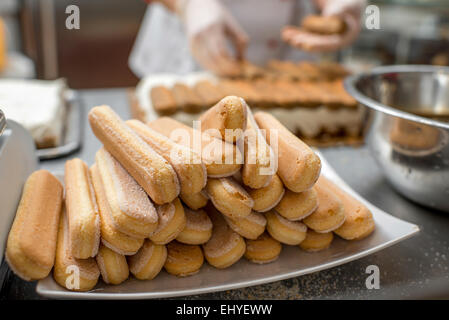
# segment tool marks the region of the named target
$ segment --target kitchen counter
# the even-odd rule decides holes
[[[395,192],[382,175],[366,147],[353,148],[349,147],[337,147],[320,150],[341,177],[355,190],[372,203],[387,212],[399,218],[419,225],[421,232],[416,236],[370,256],[330,269],[299,277],[263,285],[246,288],[186,297],[188,299],[362,299],[444,298],[449,299],[449,213],[438,212],[413,204]],[[128,102],[125,89],[106,89],[102,90],[81,90],[80,94],[83,102],[85,123],[82,149],[68,157],[40,162],[40,167],[57,173],[62,173],[66,159],[78,156],[89,164],[93,164],[95,153],[101,145],[92,132],[87,122],[87,110],[96,105],[108,104],[125,119],[129,119]],[[11,274],[0,295],[0,299],[41,299],[34,290],[35,283],[25,282]],[[365,272],[368,265],[377,265],[380,270],[380,289],[367,289],[365,283],[368,276]]]

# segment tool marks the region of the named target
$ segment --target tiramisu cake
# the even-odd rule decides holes
[[[364,111],[344,89],[342,80],[348,73],[343,67],[335,63],[322,63],[318,64],[307,62],[294,63],[275,60],[269,62],[265,68],[256,67],[247,63],[243,64],[241,77],[233,78],[218,78],[208,73],[195,73],[181,76],[170,74],[159,74],[146,77],[138,84],[135,93],[130,91],[132,116],[145,122],[153,120],[164,114],[191,126],[192,120],[197,120],[200,114],[225,96],[232,95],[243,97],[254,112],[261,110],[271,113],[290,130],[309,143],[322,146],[337,143],[356,143],[361,141]]]
[[[66,89],[67,89],[65,81],[61,79],[53,81],[37,80],[7,79],[0,79],[0,109],[2,109],[7,119],[13,120],[24,126],[31,134],[36,144],[37,148],[46,148],[58,146],[61,141],[63,133],[65,112],[64,95]]]

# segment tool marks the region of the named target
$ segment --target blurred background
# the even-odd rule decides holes
[[[0,31],[1,48],[6,53],[2,55],[2,77],[19,77],[45,79],[49,80],[63,77],[67,79],[69,87],[77,89],[84,88],[119,87],[135,86],[138,80],[128,67],[128,58],[147,5],[144,0],[3,0],[0,3],[0,15],[4,26]],[[373,0],[368,3],[379,5],[381,13],[381,30],[368,30],[364,28],[361,35],[353,46],[339,53],[337,58],[351,69],[357,71],[368,69],[374,66],[386,64],[428,64],[449,65],[449,0]],[[81,27],[78,31],[65,29],[66,6],[74,4],[80,8]]]

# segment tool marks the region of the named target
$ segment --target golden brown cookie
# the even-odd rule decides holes
[[[245,129],[246,129],[247,117],[247,107],[246,103],[242,98],[234,96],[227,96],[221,100],[215,105],[202,114],[199,119],[201,122],[201,130],[207,132],[211,135],[224,141],[232,143],[237,141],[242,136]]]
[[[296,221],[290,221],[284,218],[273,210],[271,210],[265,214],[267,219],[267,230],[270,235],[275,239],[282,243],[290,245],[296,245],[300,243],[304,240],[306,236],[307,228],[303,223]]]
[[[279,256],[282,250],[282,246],[280,242],[274,239],[267,233],[264,233],[254,240],[246,240],[246,247],[245,258],[254,263],[263,264],[275,261]]]
[[[254,204],[254,202],[245,189],[232,178],[224,178],[214,179],[210,178],[206,186],[206,190],[211,201],[220,212],[227,216],[235,218],[242,218],[249,215]]]
[[[153,86],[150,92],[150,96],[153,107],[155,111],[161,114],[166,114],[166,115],[174,113],[177,111],[177,105],[174,97],[170,89],[169,89],[164,86]]]
[[[208,198],[207,193],[205,189],[204,188],[201,192],[194,194],[180,194],[180,197],[184,204],[186,204],[189,208],[193,210],[197,210],[204,207],[207,203],[209,199]]]
[[[178,195],[180,191],[180,185],[176,173],[171,165],[160,155],[146,143],[130,128],[120,118],[109,106],[99,106],[91,109],[89,113],[89,120],[92,130],[97,138],[102,142],[106,150],[116,159],[147,193],[156,204],[163,204],[173,201]]]
[[[310,147],[309,147],[281,124],[278,120],[268,113],[262,112],[255,113],[255,118],[260,128],[267,130],[266,136],[269,143],[274,150],[277,148],[272,146],[277,143],[278,169],[278,174],[284,185],[293,192],[302,192],[311,188],[318,178],[321,170],[321,162],[319,158]],[[275,130],[276,133],[273,137],[269,130]]]
[[[341,201],[334,191],[327,187],[320,179],[315,186],[318,197],[318,208],[310,215],[302,221],[310,228],[317,232],[323,233],[327,233],[340,227],[345,222],[345,214],[342,202]]]
[[[100,238],[100,218],[95,193],[92,184],[92,179],[88,167],[85,162],[80,159],[76,158],[66,162],[65,167],[65,191],[66,198],[65,205],[67,212],[69,223],[70,240],[72,253],[75,258],[84,259],[96,256],[99,248]]]
[[[338,34],[342,33],[345,29],[345,23],[340,17],[336,16],[327,16],[311,15],[307,15],[303,20],[301,26],[306,30],[310,32],[315,33],[327,35]]]
[[[209,215],[213,224],[213,229],[212,236],[208,242],[203,245],[204,255],[209,264],[217,268],[226,268],[237,262],[245,253],[246,247],[244,239],[230,228],[222,215],[209,203],[205,210]]]
[[[104,191],[110,210],[109,209],[110,216],[116,229],[132,237],[142,239],[148,237],[150,233],[154,231],[158,225],[158,216],[153,204],[150,200],[148,196],[142,188],[109,152],[102,148],[96,153],[96,165]]]
[[[299,244],[300,248],[306,251],[311,252],[317,252],[328,248],[333,240],[333,234],[332,232],[324,233],[318,233],[308,228],[306,238]]]
[[[247,216],[243,218],[232,218],[225,216],[224,217],[226,221],[231,228],[233,230],[242,236],[247,239],[255,239],[259,237],[265,230],[266,224],[267,222],[265,217],[263,214],[253,211]]]
[[[318,206],[318,196],[316,190],[313,188],[300,193],[295,193],[289,190],[286,191],[283,197],[279,203],[275,208],[276,211],[285,218],[289,220],[296,221],[301,220],[312,214],[316,210]]]
[[[364,238],[373,232],[375,228],[375,223],[371,211],[359,201],[351,196],[322,175],[319,180],[322,184],[331,189],[338,197],[342,201],[344,210],[345,218],[346,216],[344,223],[338,228],[334,230],[334,233],[346,240],[356,240]]]
[[[181,242],[173,241],[167,245],[167,258],[164,266],[165,270],[169,273],[180,277],[189,276],[197,273],[203,264],[204,260],[203,253],[200,246],[196,245],[190,245],[179,243]]]
[[[105,246],[101,245],[96,258],[97,264],[100,270],[102,278],[105,283],[117,285],[123,282],[128,278],[129,274],[129,270],[127,262],[125,256],[118,253],[110,249]]]
[[[188,194],[194,194],[199,192],[205,187],[207,176],[206,168],[202,162],[200,155],[199,155],[191,149],[176,143],[172,140],[158,132],[152,129],[143,123],[137,120],[129,120],[125,123],[132,128],[142,139],[161,155],[171,164],[177,175],[181,188],[181,193]]]
[[[217,178],[231,176],[240,169],[243,159],[241,152],[232,143],[227,143],[208,134],[192,128],[181,123],[171,118],[166,117],[162,117],[148,123],[147,125],[176,142],[185,146],[193,149],[197,154],[201,154],[202,160],[206,167],[208,176]]]
[[[247,188],[248,193],[254,201],[253,210],[259,212],[266,212],[270,210],[276,206],[281,200],[285,194],[285,190],[281,180],[277,174],[275,174],[267,186],[259,189],[253,189]]]
[[[220,87],[214,84],[207,80],[201,80],[203,81],[199,81],[193,86],[193,90],[199,95],[203,102],[203,104],[207,107],[209,107],[215,104],[225,96],[225,94],[220,91]]]
[[[179,108],[188,113],[195,113],[199,112],[202,108],[203,104],[202,100],[193,89],[182,83],[177,83],[172,87],[171,91],[177,106]]]
[[[94,187],[99,210],[101,223],[100,222],[101,240],[102,244],[116,252],[123,255],[132,255],[136,253],[142,245],[145,239],[132,237],[118,230],[114,224],[112,218],[111,208],[108,202],[96,164],[94,164],[90,170],[92,178],[92,182]]]
[[[157,211],[159,219],[159,223],[157,229],[148,237],[156,244],[166,244],[175,239],[182,231],[186,225],[186,219],[183,206],[178,198],[171,203],[165,204],[157,207]]]
[[[167,250],[165,245],[157,245],[153,243],[148,238],[138,252],[134,255],[128,258],[129,269],[132,274],[138,279],[143,280],[150,280],[156,277],[159,273],[164,265],[166,261],[167,255]]]
[[[209,240],[212,234],[212,223],[206,212],[203,210],[199,210],[195,211],[188,208],[184,206],[184,211],[186,218],[186,224],[185,228],[180,232],[176,238],[176,240],[182,243],[186,244],[197,245],[205,243]]]
[[[31,174],[26,181],[13,224],[9,233],[5,255],[7,261],[10,267],[16,275],[25,280],[35,280],[45,278],[50,272],[54,264],[59,221],[61,213],[63,198],[63,188],[61,182],[49,172],[45,170],[39,170]],[[35,231],[40,229],[40,233]]]
[[[53,276],[56,282],[61,286],[69,290],[76,291],[88,291],[95,287],[96,284],[100,275],[100,271],[94,258],[82,259],[74,258],[71,252],[69,228],[68,223],[68,219],[65,212],[63,212],[60,219],[59,224],[58,236],[55,262],[53,272]]]
[[[277,172],[275,155],[273,151],[266,141],[259,128],[249,107],[248,106],[247,115],[247,127],[244,134],[243,143],[245,162],[241,171],[242,180],[245,185],[253,189],[263,188],[269,184],[273,176]]]

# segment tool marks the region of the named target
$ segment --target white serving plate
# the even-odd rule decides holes
[[[198,274],[189,277],[179,278],[162,271],[155,279],[148,281],[142,281],[131,277],[119,286],[108,285],[101,281],[97,285],[92,291],[83,293],[69,291],[59,286],[53,279],[51,275],[43,280],[39,281],[36,289],[39,294],[47,297],[67,299],[140,299],[185,296],[253,286],[299,276],[334,267],[363,257],[381,250],[406,239],[418,233],[420,227],[392,216],[369,203],[352,190],[335,172],[320,153],[323,165],[323,174],[338,185],[365,204],[372,211],[376,224],[376,230],[368,237],[360,241],[346,241],[336,237],[329,249],[316,253],[308,253],[303,251],[297,246],[290,246],[284,245],[280,257],[274,262],[264,265],[253,264],[243,258],[237,263],[229,268],[222,270],[216,269],[205,263]]]

